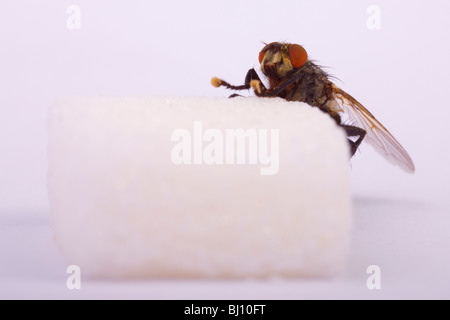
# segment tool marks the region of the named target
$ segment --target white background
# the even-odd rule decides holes
[[[359,0],[279,1],[99,1],[9,1],[2,1],[0,16],[0,298],[92,298],[101,297],[124,298],[290,298],[450,298],[450,229],[449,162],[449,71],[450,1],[363,1]],[[68,291],[65,284],[67,263],[58,253],[49,226],[46,182],[47,166],[47,107],[58,97],[77,95],[127,95],[228,96],[230,92],[210,86],[210,76],[219,76],[234,84],[241,84],[249,67],[258,67],[257,57],[263,42],[284,41],[302,44],[312,58],[340,80],[337,84],[365,105],[407,149],[416,165],[416,174],[410,175],[391,165],[364,144],[351,162],[355,223],[352,255],[348,272],[335,279],[285,281],[281,280],[221,282],[171,281],[123,282],[119,283],[87,282],[79,292]],[[372,263],[382,267],[383,285],[381,290],[367,290],[365,268]],[[81,11],[80,29],[69,30],[67,8],[74,3]],[[367,25],[369,5],[377,5],[380,10],[380,29],[370,30]]]

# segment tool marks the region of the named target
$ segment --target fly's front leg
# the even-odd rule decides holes
[[[211,78],[211,83],[214,87],[218,87],[223,86],[229,89],[234,90],[241,90],[253,88],[257,96],[264,96],[266,89],[262,83],[258,75],[254,69],[250,69],[247,73],[245,78],[244,85],[236,86],[232,85],[225,81],[216,77]],[[235,97],[240,95],[234,94],[229,97]]]
[[[258,74],[256,73],[255,69],[251,68],[248,72],[245,79],[245,84],[252,88],[253,88],[255,95],[262,97],[266,96],[267,89],[266,88],[260,79]]]
[[[344,129],[348,137],[357,137],[359,138],[355,141],[348,139],[350,145],[351,151],[351,157],[353,156],[366,135],[366,131],[363,129],[355,126],[345,125],[341,125],[343,124],[339,125]]]

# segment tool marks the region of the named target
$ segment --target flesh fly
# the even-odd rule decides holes
[[[399,166],[407,172],[412,173],[416,170],[413,163],[407,152],[385,127],[359,102],[349,94],[339,88],[329,80],[329,76],[324,70],[309,59],[306,51],[302,46],[295,44],[273,42],[266,45],[259,53],[259,60],[262,73],[267,77],[269,88],[265,87],[254,69],[250,69],[247,74],[243,85],[237,86],[232,85],[225,81],[215,77],[211,80],[212,85],[216,87],[224,86],[229,89],[236,90],[252,89],[257,97],[279,97],[289,101],[297,101],[304,102],[323,111],[331,116],[336,121],[337,125],[343,128],[348,138],[352,157],[364,139],[378,152],[390,162]],[[341,113],[346,113],[355,125],[344,124],[341,119]],[[229,97],[239,96],[234,94]]]

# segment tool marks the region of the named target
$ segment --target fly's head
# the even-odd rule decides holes
[[[286,78],[290,71],[294,69],[299,68],[305,64],[308,59],[307,51],[302,46],[295,44],[273,42],[266,45],[259,53],[259,60],[262,72],[271,80],[275,82],[278,82]]]

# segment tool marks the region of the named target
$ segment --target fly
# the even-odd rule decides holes
[[[324,70],[309,59],[306,51],[302,46],[295,44],[273,42],[266,45],[259,53],[259,60],[262,73],[267,77],[269,88],[264,86],[254,68],[250,69],[245,78],[244,85],[235,86],[214,76],[211,81],[212,85],[216,87],[224,86],[229,89],[236,90],[252,89],[258,97],[279,97],[289,101],[297,101],[304,102],[323,111],[331,116],[339,126],[343,128],[347,136],[354,139],[348,139],[350,147],[350,153],[352,157],[364,139],[378,152],[390,162],[399,166],[407,172],[413,173],[415,169],[413,162],[407,152],[385,127],[359,102],[349,94],[339,88],[329,80],[329,76]],[[349,125],[342,122],[341,115],[344,111],[356,125]],[[229,97],[239,96],[234,94]]]

